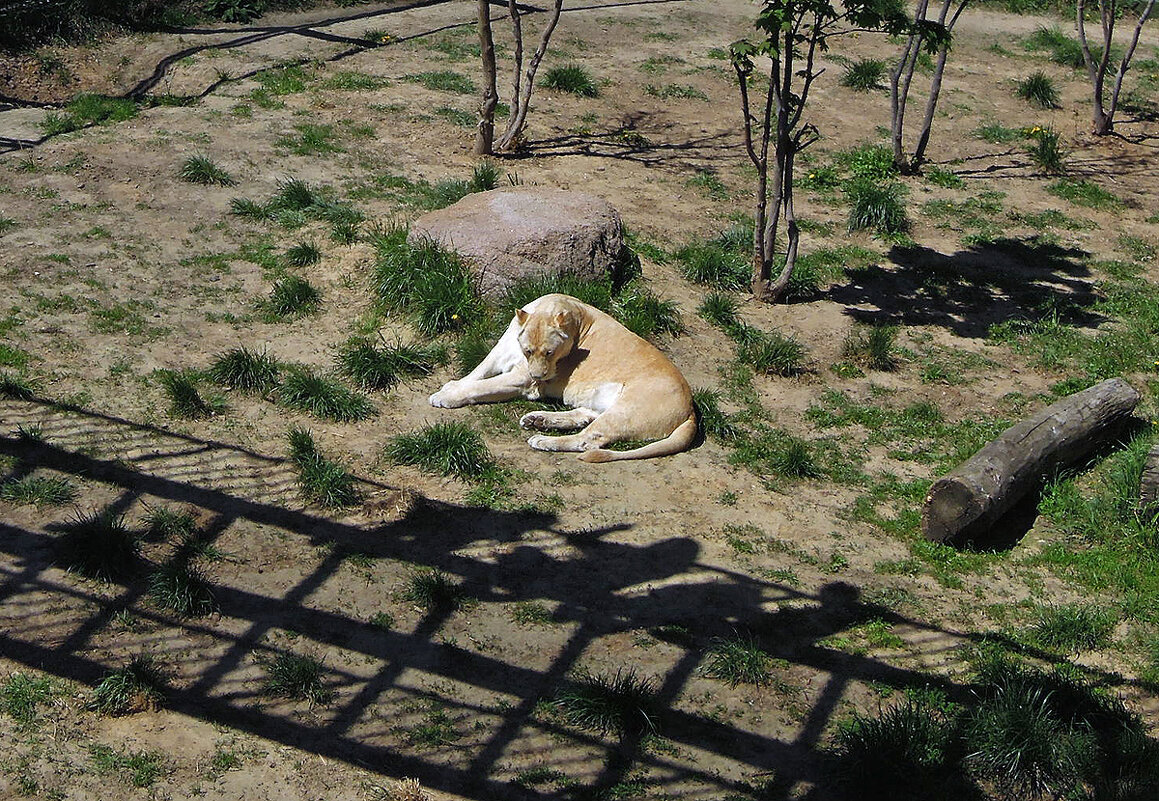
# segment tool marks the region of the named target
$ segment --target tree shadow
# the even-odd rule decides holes
[[[897,269],[886,269],[879,264],[848,271],[849,281],[831,287],[827,294],[835,302],[845,304],[847,314],[862,322],[941,326],[964,338],[985,338],[991,326],[1003,322],[1058,313],[1074,325],[1096,327],[1104,318],[1089,309],[1099,299],[1084,260],[1088,253],[1036,237],[1006,238],[980,243],[948,256],[925,246],[894,246],[887,255]]]

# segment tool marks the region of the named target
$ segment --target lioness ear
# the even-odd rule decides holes
[[[520,325],[524,325],[528,317],[528,313],[522,309],[517,309],[515,313],[516,319]]]
[[[564,328],[571,320],[569,313],[565,311],[561,311],[556,314],[553,320],[554,326],[558,328]]]

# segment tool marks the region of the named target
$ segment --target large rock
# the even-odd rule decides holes
[[[426,214],[411,224],[408,238],[412,243],[424,238],[431,238],[460,255],[476,273],[483,295],[499,295],[516,279],[570,273],[595,279],[615,278],[625,262],[622,222],[618,213],[608,202],[588,194],[544,187],[516,187],[471,194],[449,207]]]

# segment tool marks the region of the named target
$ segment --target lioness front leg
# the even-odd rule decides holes
[[[536,435],[529,438],[528,443],[533,449],[545,451],[580,452],[600,448],[609,442],[609,438],[600,433],[591,433],[585,430],[576,434],[563,436],[552,436]]]
[[[533,383],[525,368],[478,380],[467,378],[449,382],[428,398],[432,406],[444,408],[457,408],[472,404],[504,401],[524,396],[532,384]]]
[[[520,426],[527,429],[550,430],[573,430],[581,428],[592,422],[600,414],[592,409],[580,408],[564,411],[537,411],[526,414],[520,419]]]

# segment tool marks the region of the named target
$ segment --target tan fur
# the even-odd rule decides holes
[[[678,369],[656,348],[601,311],[570,296],[555,294],[541,297],[518,311],[507,331],[481,365],[461,380],[450,382],[430,398],[432,405],[449,407],[521,397],[560,399],[575,411],[528,413],[520,422],[526,428],[559,430],[583,427],[578,433],[566,436],[532,436],[528,442],[535,449],[581,452],[580,459],[591,462],[647,458],[677,453],[690,447],[698,431],[690,388]],[[610,451],[604,447],[622,440],[658,440],[629,451]]]

